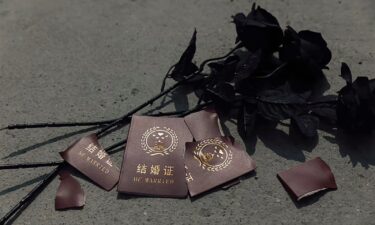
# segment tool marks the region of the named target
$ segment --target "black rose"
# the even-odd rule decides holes
[[[241,41],[248,50],[254,52],[261,48],[263,52],[275,52],[278,48],[282,42],[283,36],[283,32],[279,25],[277,19],[270,13],[260,7],[255,7],[254,3],[251,11],[246,17],[243,13],[239,13],[233,16],[233,21],[236,25],[237,37],[236,43]]]
[[[359,77],[352,83],[352,76],[349,67],[343,62],[341,76],[347,81],[347,85],[340,90],[338,98],[337,113],[338,125],[342,128],[348,131],[355,132],[370,132],[374,129],[375,121],[375,91],[373,85],[370,84],[374,82],[374,80],[370,80],[366,77]]]
[[[284,61],[291,62],[289,61],[307,63],[316,66],[320,69],[323,69],[330,62],[331,58],[331,51],[328,49],[327,44],[320,33],[315,32],[307,30],[304,30],[297,33],[293,28],[287,26],[284,36],[283,45],[280,51],[280,59]]]

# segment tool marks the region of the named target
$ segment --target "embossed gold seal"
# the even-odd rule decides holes
[[[178,144],[178,138],[174,130],[170,129],[172,128],[155,126],[145,131],[146,132],[142,135],[141,142],[142,149],[152,156],[157,155],[161,155],[163,156],[168,155],[173,152],[176,148]]]
[[[199,162],[199,166],[203,169],[214,172],[221,170],[227,167],[231,163],[233,156],[232,152],[228,146],[228,145],[218,138],[211,138],[202,141],[198,144],[194,150],[193,154],[195,159]]]

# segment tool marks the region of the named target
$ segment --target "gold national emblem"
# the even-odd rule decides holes
[[[197,145],[194,151],[194,158],[199,162],[199,166],[203,169],[209,171],[215,172],[223,169],[227,167],[232,161],[233,155],[227,144],[226,144],[221,140],[217,138],[211,138],[202,141]]]
[[[177,147],[178,143],[178,138],[175,132],[175,131],[170,128],[166,127],[160,127],[156,126],[149,129],[142,135],[141,142],[142,149],[152,156],[157,155],[161,155],[163,156],[168,155],[174,151]]]

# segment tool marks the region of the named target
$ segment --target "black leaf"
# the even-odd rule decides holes
[[[315,115],[319,118],[322,119],[331,124],[336,124],[337,120],[336,109],[336,107],[325,106],[321,106],[319,107],[318,107],[311,109],[313,115]]]
[[[258,98],[257,109],[258,107],[258,113],[263,117],[269,120],[277,121],[287,119],[302,112],[306,111],[306,102],[303,96],[297,95],[293,93],[288,93],[282,92],[278,90],[267,90],[260,94]]]
[[[352,82],[352,75],[351,71],[349,67],[346,63],[343,62],[341,66],[341,74],[340,76],[348,83],[346,84],[351,84]]]
[[[253,74],[256,70],[257,69],[261,59],[261,50],[257,50],[257,51],[253,53],[249,52],[243,56],[241,60],[237,65],[235,75],[235,80],[236,82],[240,82],[242,80],[247,78]]]
[[[316,116],[320,119],[324,120],[329,123],[332,124],[336,124],[337,120],[336,110],[337,100],[337,96],[335,95],[329,95],[325,96],[321,96],[318,98],[313,99],[314,104],[309,106],[309,110],[311,111],[311,114]]]
[[[239,62],[239,58],[236,54],[235,56],[231,56],[222,61],[211,63],[207,65],[211,68],[211,74],[212,82],[230,82],[233,80],[237,63]]]
[[[246,16],[242,13],[237,14],[233,17],[233,21],[236,25],[237,37],[237,42],[241,41],[244,45],[249,51],[256,51],[261,48],[265,52],[275,52],[281,44],[283,36],[283,33],[276,18],[270,13],[260,7],[255,7],[254,3],[251,12]]]
[[[323,96],[319,96],[313,99],[312,99],[316,104],[321,103],[325,103],[334,104],[337,100],[338,96],[336,95],[321,95]]]
[[[182,80],[187,76],[193,73],[198,70],[198,68],[192,61],[194,57],[196,49],[196,30],[195,30],[189,44],[187,48],[183,53],[178,62],[174,67],[170,75],[174,80],[178,81]]]
[[[255,59],[251,61],[250,65],[247,70],[242,70],[238,68],[238,74],[235,75],[235,88],[237,92],[243,95],[255,97],[260,92],[270,89],[275,89],[279,87],[285,83],[285,79],[281,79],[280,74],[282,74],[285,67],[277,58],[271,55],[270,57],[263,57],[261,60],[260,59],[258,65]],[[238,63],[238,67],[241,65],[241,61],[246,62],[245,58],[246,59],[250,53],[245,54],[241,52],[240,58],[242,60]],[[255,71],[252,71],[255,66],[256,66]],[[247,76],[247,78],[243,77]]]
[[[297,128],[298,128],[302,135],[309,138],[317,136],[317,131],[319,124],[319,119],[316,117],[312,115],[306,114],[302,115],[297,115],[292,117],[292,122],[294,122]]]
[[[230,83],[226,82],[221,82],[223,83],[218,83],[216,84],[212,87],[206,90],[210,93],[211,98],[215,101],[223,101],[227,103],[231,103],[235,98],[235,93],[234,88]]]

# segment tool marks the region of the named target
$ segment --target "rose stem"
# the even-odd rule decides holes
[[[114,123],[117,121],[121,121],[125,118],[124,117],[116,119],[99,121],[85,122],[60,122],[44,123],[22,124],[15,124],[9,125],[0,129],[0,131],[3,130],[33,128],[56,127],[63,127],[80,126],[103,125]],[[208,59],[202,62],[199,67],[199,70],[188,76],[183,80],[177,83],[168,89],[162,92],[153,98],[143,104],[148,105],[171,91],[180,85],[186,82],[197,74],[203,71],[205,65],[209,62],[223,59],[229,56],[234,52],[241,47],[241,44],[238,44],[224,56]],[[175,64],[168,69],[167,75],[168,75],[170,71],[175,65]],[[164,84],[162,89],[164,89]],[[163,83],[165,83],[164,79]]]
[[[29,168],[44,167],[57,166],[63,163],[65,161],[63,160],[59,160],[57,161],[43,162],[29,163],[11,164],[6,164],[0,165],[0,170],[11,169]],[[105,151],[107,151],[109,155],[113,154],[114,152],[109,151],[111,150],[120,147],[125,147],[125,143],[127,142],[127,138],[123,140],[118,142],[106,148]]]
[[[161,93],[164,89],[166,84],[167,79],[170,77],[170,73],[172,69],[176,66],[177,62],[176,64],[172,65],[167,72],[163,79],[161,87]]]
[[[63,161],[52,161],[48,162],[44,162],[28,163],[10,164],[0,164],[0,170],[11,169],[27,168],[44,167],[59,165],[58,164]],[[157,116],[157,117],[161,116],[178,115],[186,112],[186,110],[182,110],[180,111],[161,112],[160,112],[148,115],[151,116]]]
[[[0,223],[1,224],[5,224],[5,222],[11,218],[18,210],[27,205],[42,191],[57,174],[60,169],[67,164],[65,161],[57,161],[56,160],[55,165],[59,165],[51,171],[42,181],[38,183],[38,185],[33,188],[25,197],[21,199],[21,201],[10,210],[5,216],[1,218]],[[126,139],[121,141],[120,141],[110,146],[105,149],[108,153],[108,154],[112,154],[114,153],[109,151],[116,148],[117,148],[121,146],[124,146],[127,140]],[[26,168],[28,167],[24,167],[22,168]]]
[[[8,221],[16,212],[24,206],[27,206],[31,201],[33,199],[48,185],[50,181],[52,181],[59,171],[66,163],[63,163],[53,169],[47,176],[24,197],[3,217],[1,218],[0,223],[1,225]]]
[[[7,221],[20,209],[24,206],[26,207],[31,203],[33,199],[35,199],[40,192],[50,183],[57,174],[61,168],[63,168],[67,163],[64,161],[55,168],[36,186],[9,211],[5,216],[1,218],[0,223],[0,224],[4,224]],[[211,102],[207,102],[207,103],[197,106],[192,109],[187,111],[182,114],[179,115],[179,117],[182,117],[191,113],[197,111],[210,104],[211,104]],[[125,140],[119,142],[108,147],[108,148],[104,149],[105,151],[109,151],[118,147],[119,147],[127,142],[126,138]],[[110,152],[107,154],[111,154]]]
[[[46,167],[55,166],[60,164],[64,161],[62,160],[58,160],[60,161],[39,162],[31,163],[8,164],[0,164],[0,170],[13,169],[29,168]],[[206,102],[208,103],[201,104],[197,106],[194,109],[190,110],[177,111],[173,112],[169,112],[161,114],[153,114],[152,116],[176,115],[178,115],[178,117],[182,117],[195,111],[205,107],[212,103],[210,102]],[[105,149],[108,153],[110,155],[113,153],[108,151],[118,147],[125,144],[127,140],[126,139],[124,140],[119,142]]]
[[[60,161],[39,162],[31,163],[8,164],[0,164],[0,170],[12,169],[29,168],[44,167],[55,166],[60,164],[64,161],[62,160],[58,160]],[[155,116],[160,117],[158,116],[175,115],[184,115],[187,113],[191,112],[191,110],[183,110],[179,111],[174,111],[162,113],[158,113],[150,115],[151,116]],[[107,151],[115,148],[125,143],[126,141],[127,140],[116,143],[112,146],[111,146],[106,149]],[[208,105],[209,104],[202,104],[198,106],[200,107],[198,108],[202,108]]]
[[[228,57],[232,53],[239,48],[239,44],[224,56],[205,60],[201,64],[199,70],[188,76],[184,79],[178,82],[162,92],[153,97],[124,115],[122,117],[107,125],[95,133],[98,135],[98,139],[101,138],[101,134],[120,123],[131,115],[132,115],[155,101],[164,95],[178,87],[180,85],[192,78],[197,74],[203,71],[205,64],[211,61],[218,60]],[[0,220],[0,224],[3,224],[11,217],[16,213],[18,209],[25,205],[26,206],[32,202],[31,200],[35,198],[49,183],[57,174],[58,172],[66,163],[63,163],[58,166],[48,174],[46,178],[44,179],[33,189],[15,206]],[[199,107],[195,107],[195,109]]]
[[[195,72],[186,77],[182,80],[178,82],[161,92],[132,110],[127,113],[120,118],[107,125],[95,133],[98,137],[105,132],[111,128],[122,122],[122,121],[126,119],[130,116],[157,100],[161,97],[173,90],[187,81],[191,79],[197,74],[201,73],[203,71],[204,67],[208,62],[213,61],[219,60],[227,57],[237,50],[237,49],[240,45],[239,43],[237,46],[230,51],[225,55],[221,57],[219,57],[208,59],[202,62],[198,71]]]
[[[35,128],[54,127],[65,127],[82,126],[101,125],[107,124],[112,122],[115,120],[104,120],[102,121],[82,122],[68,122],[54,123],[56,122],[48,123],[42,123],[22,124],[11,124],[1,129],[0,130],[9,130],[16,129]]]
[[[111,120],[94,121],[88,122],[62,122],[58,123],[54,122],[50,123],[42,123],[22,124],[14,124],[8,125],[8,126],[1,129],[0,130],[4,130],[6,129],[10,130],[15,129],[36,128],[58,127],[64,127],[85,126],[92,126],[103,125],[108,124],[115,121],[117,119],[113,119]],[[179,114],[179,112],[173,111],[169,112],[157,112],[159,113],[152,115],[155,116],[166,116],[170,115]],[[181,113],[184,111],[180,111]]]
[[[63,161],[64,160],[59,160],[59,161],[41,162],[32,163],[28,163],[10,164],[4,164],[0,165],[0,170],[13,169],[27,168],[44,167],[55,166],[60,165]]]

